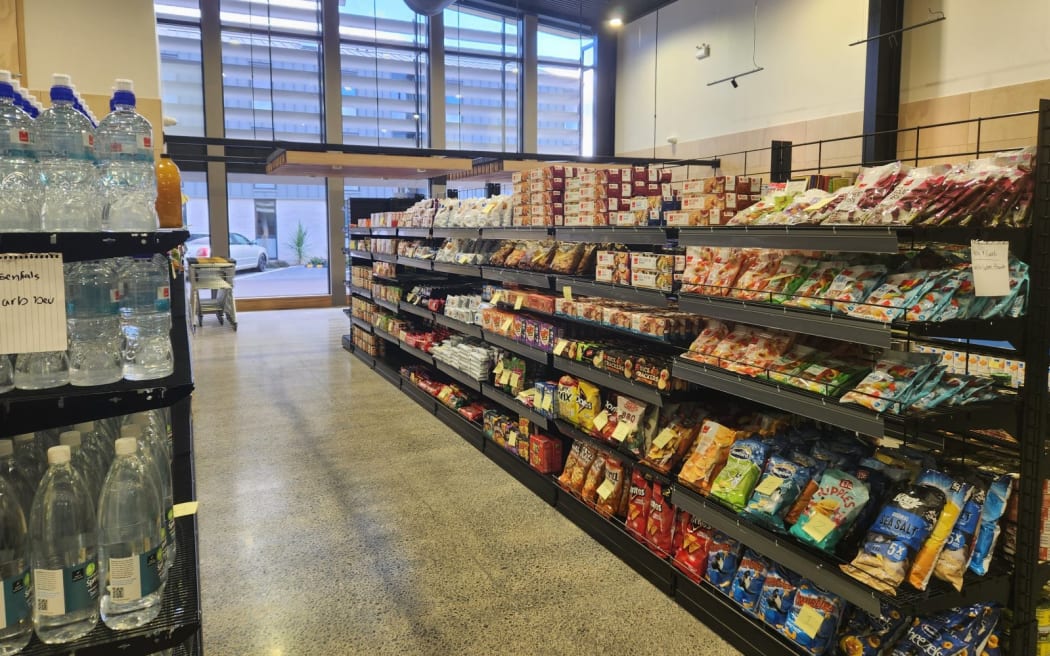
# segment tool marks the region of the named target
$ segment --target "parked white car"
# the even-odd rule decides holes
[[[268,259],[265,248],[248,239],[239,233],[230,233],[229,242],[230,258],[236,261],[236,271],[253,269],[261,272],[266,269]],[[191,234],[189,239],[186,243],[187,257],[201,258],[212,257],[212,252],[209,234]]]

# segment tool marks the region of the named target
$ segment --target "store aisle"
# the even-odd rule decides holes
[[[610,553],[340,347],[340,337],[350,326],[339,309],[244,313],[237,333],[210,320],[192,339],[197,390],[194,401],[205,649],[209,656],[478,655],[611,653],[728,656],[737,653]]]

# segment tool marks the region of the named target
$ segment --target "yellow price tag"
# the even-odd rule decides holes
[[[505,369],[500,377],[499,382],[500,386],[506,386],[509,382],[511,376],[511,372],[509,369]]]
[[[175,518],[192,515],[196,514],[199,504],[197,501],[185,502],[173,505],[173,514]]]
[[[496,368],[495,366],[493,373],[496,375],[501,374],[504,370],[504,366],[503,361],[502,359],[497,362]]]
[[[819,633],[824,621],[824,617],[811,606],[802,606],[796,617],[796,625],[806,634],[811,638],[815,638]]]
[[[518,434],[515,432],[510,432],[507,437],[507,444],[512,447],[516,447],[518,440]]]
[[[553,410],[554,395],[545,393],[542,398],[541,405],[541,409],[545,411],[549,412]]]
[[[594,417],[592,421],[596,429],[599,431],[603,430],[609,421],[609,416],[607,411],[604,410],[598,414]]]
[[[571,302],[573,299],[571,286],[563,286],[562,290],[564,299]]]
[[[597,493],[598,497],[603,501],[607,500],[610,495],[612,494],[615,489],[615,483],[607,478],[598,488]]]
[[[632,428],[631,424],[624,422],[620,422],[616,427],[612,435],[613,439],[619,442],[621,442],[627,438]]]
[[[661,449],[667,445],[675,435],[675,431],[671,428],[668,427],[663,429],[652,442],[652,446]]]
[[[498,292],[492,295],[491,302],[494,306],[495,305],[499,303],[502,297],[501,293]]]
[[[510,377],[509,385],[512,389],[516,389],[520,380],[520,374],[516,372],[513,372]]]
[[[501,331],[505,334],[509,333],[513,323],[513,318],[507,318],[503,324]]]
[[[569,341],[566,339],[562,338],[557,340],[553,352],[555,356],[560,356],[564,351],[568,345]]]
[[[819,542],[825,538],[830,532],[836,528],[836,525],[828,516],[818,511],[810,515],[803,529],[810,537]]]
[[[770,475],[763,478],[760,484],[755,488],[755,492],[767,496],[771,495],[784,483],[785,479],[771,475]]]
[[[521,310],[524,300],[524,296],[518,295],[515,300],[514,307],[515,311]]]
[[[447,401],[452,395],[452,388],[446,385],[438,395],[439,400],[443,402]]]

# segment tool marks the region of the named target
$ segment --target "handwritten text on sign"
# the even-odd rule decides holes
[[[57,253],[40,254],[0,254],[0,354],[13,354],[67,350],[66,307],[62,255]]]
[[[1009,261],[1008,263],[1009,242],[995,242],[976,240],[971,240],[971,253],[975,295],[979,297],[990,296],[1007,296],[1010,292]]]

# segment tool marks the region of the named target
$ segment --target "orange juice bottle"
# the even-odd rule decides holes
[[[179,168],[167,154],[162,154],[155,167],[157,183],[157,192],[156,209],[159,216],[159,228],[182,228],[182,201],[181,178]]]

